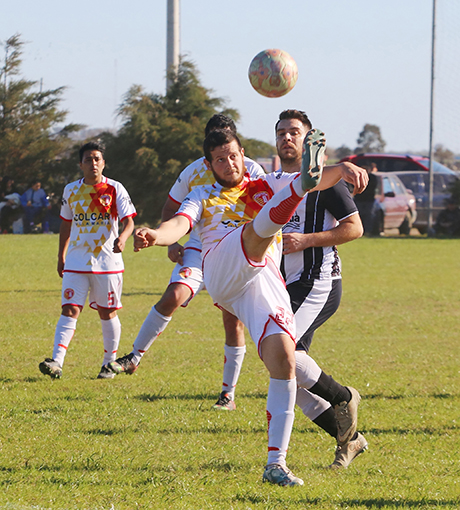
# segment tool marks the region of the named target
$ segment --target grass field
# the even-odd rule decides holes
[[[269,378],[250,340],[236,396],[237,412],[225,414],[209,410],[220,392],[223,355],[223,333],[218,312],[205,292],[197,296],[186,310],[181,310],[144,358],[136,375],[96,381],[102,358],[102,340],[97,313],[85,308],[68,352],[62,380],[52,381],[38,372],[38,363],[52,353],[54,329],[60,312],[60,280],[56,273],[57,236],[0,236],[0,336],[1,342],[0,509],[219,509],[460,509],[460,419],[459,264],[460,240],[437,240],[422,238],[362,239],[341,247],[344,278],[344,293],[340,310],[316,335],[311,353],[325,371],[362,392],[359,427],[369,441],[369,451],[357,458],[347,471],[331,472],[323,468],[333,460],[334,442],[297,411],[287,465],[306,482],[304,487],[289,489],[262,484],[261,478],[266,455],[265,402]],[[165,289],[172,268],[162,247],[135,254],[129,249],[126,253],[120,355],[128,351],[147,313]]]

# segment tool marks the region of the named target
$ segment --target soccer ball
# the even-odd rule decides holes
[[[257,54],[253,59],[250,65],[248,73],[249,79],[252,86],[257,92],[266,97],[280,97],[292,90],[296,83],[298,75],[297,65],[293,58],[286,52],[278,49],[268,49]]]

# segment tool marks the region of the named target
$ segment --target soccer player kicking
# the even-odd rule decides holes
[[[217,182],[213,185],[197,187],[187,196],[176,215],[155,229],[140,228],[135,232],[134,241],[135,252],[152,245],[167,246],[173,244],[194,227],[202,242],[204,282],[216,305],[239,318],[247,327],[270,376],[267,400],[268,434],[268,458],[263,477],[265,481],[280,485],[302,485],[303,481],[292,474],[286,465],[286,455],[293,423],[297,384],[295,373],[295,321],[284,282],[279,272],[281,238],[280,229],[290,219],[298,204],[310,189],[327,189],[343,178],[361,192],[367,184],[367,172],[349,163],[327,167],[321,178],[325,141],[320,131],[312,130],[305,139],[301,174],[271,175],[252,181],[245,176],[244,151],[237,136],[229,131],[217,130],[209,134],[203,144],[207,167],[212,171]],[[308,389],[316,383],[316,363],[307,355],[306,362],[311,359],[311,370],[306,370],[301,384]],[[353,435],[356,429],[356,422],[350,417],[348,435]]]
[[[69,184],[64,189],[61,211],[61,221],[57,272],[62,279],[62,312],[55,331],[53,355],[39,364],[40,372],[53,378],[60,378],[67,349],[75,332],[78,318],[88,295],[90,307],[97,310],[101,320],[104,348],[104,357],[98,379],[112,379],[115,374],[108,368],[108,364],[115,359],[121,333],[121,325],[116,311],[121,308],[122,278],[124,268],[122,254],[127,240],[133,231],[136,211],[126,190],[120,183],[102,175],[105,167],[104,154],[104,147],[94,142],[90,142],[79,148],[80,166],[83,173],[83,178]],[[118,235],[118,225],[119,219],[123,225],[123,232]]]

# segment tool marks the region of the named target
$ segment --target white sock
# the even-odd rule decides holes
[[[277,192],[264,206],[253,221],[253,226],[254,230],[259,237],[268,238],[275,234],[285,224],[289,221],[306,193],[301,189],[300,178],[297,178],[289,185]]]
[[[246,346],[231,346],[225,345],[224,348],[225,353],[224,362],[223,378],[222,391],[227,393],[230,399],[234,401],[235,389],[239,376],[243,362],[246,350]]]
[[[311,388],[318,381],[322,371],[315,361],[304,351],[295,350],[296,370],[296,374],[297,382],[298,386],[307,389]]]
[[[267,465],[274,464],[286,465],[286,455],[290,439],[294,418],[294,410],[297,387],[296,379],[284,380],[270,378],[267,401],[268,437],[268,456]]]
[[[311,393],[307,390],[298,386],[297,390],[296,403],[301,409],[304,415],[313,421],[315,419],[327,410],[331,405],[325,400],[317,395]]]
[[[103,365],[105,365],[116,359],[116,355],[118,348],[120,340],[121,334],[121,325],[118,315],[113,318],[108,320],[101,320],[102,334],[103,335],[104,353]]]
[[[69,344],[72,339],[76,329],[77,319],[61,315],[56,326],[55,333],[53,353],[52,357],[62,368],[64,360]]]
[[[137,366],[147,350],[148,350],[155,340],[166,328],[172,317],[165,316],[161,314],[153,307],[152,307],[141,328],[137,336],[133,345],[133,351],[134,356],[132,360]]]

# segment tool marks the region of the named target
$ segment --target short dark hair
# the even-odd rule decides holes
[[[80,164],[83,160],[83,156],[86,151],[99,151],[103,156],[105,151],[105,147],[102,143],[92,141],[94,142],[88,142],[84,144],[84,145],[80,147],[79,152]]]
[[[312,129],[312,125],[306,113],[303,111],[293,109],[285,110],[279,114],[279,119],[275,125],[275,134],[277,130],[280,120],[292,119],[296,119],[300,120],[305,127],[309,130]]]
[[[242,148],[241,142],[238,137],[235,133],[227,129],[217,129],[211,131],[204,140],[203,147],[205,158],[210,162],[212,161],[212,157],[211,152],[218,147],[233,142],[231,141],[236,141],[240,149]]]
[[[235,133],[236,133],[236,127],[234,121],[229,117],[223,114],[214,114],[210,119],[207,124],[205,128],[205,136],[207,136],[212,130],[217,129],[228,129]]]

